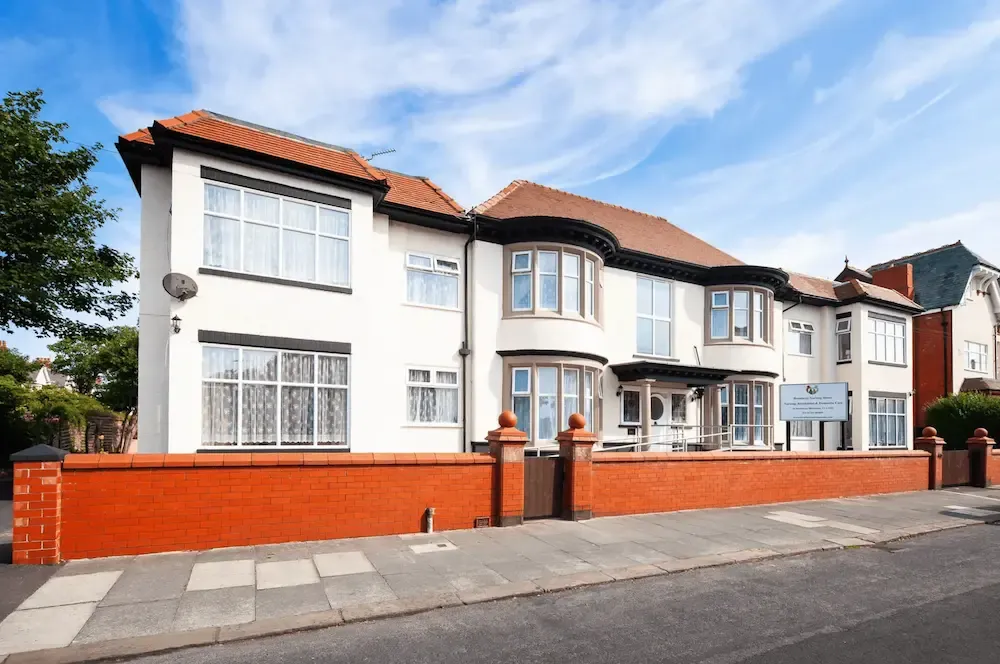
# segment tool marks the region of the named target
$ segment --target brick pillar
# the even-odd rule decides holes
[[[992,483],[992,453],[995,442],[992,438],[988,438],[988,431],[982,427],[975,430],[973,438],[968,439],[967,443],[969,452],[970,475],[971,485],[978,487],[989,487]]]
[[[923,429],[922,436],[915,439],[914,444],[914,449],[930,452],[929,467],[929,490],[941,490],[943,481],[943,450],[946,442],[944,439],[937,436],[937,431],[932,427],[927,427]]]
[[[510,526],[522,524],[524,511],[524,449],[527,442],[527,434],[515,428],[518,418],[510,411],[503,411],[498,419],[500,427],[489,432],[487,436],[491,454],[495,461],[493,512],[495,526]]]
[[[9,456],[14,465],[12,563],[17,564],[56,564],[60,562],[61,505],[62,501],[62,459],[69,453],[47,445],[38,445]]]
[[[569,417],[569,429],[559,433],[557,437],[564,470],[563,493],[563,518],[575,521],[590,519],[592,515],[592,462],[593,446],[597,439],[595,434],[584,430],[586,422],[582,414],[576,413]]]

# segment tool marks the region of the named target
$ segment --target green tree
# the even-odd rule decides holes
[[[9,349],[5,347],[0,347],[0,376],[11,376],[16,383],[20,384],[27,383],[42,365],[36,361],[31,361],[28,357],[19,353],[14,349]]]
[[[113,449],[118,452],[125,451],[133,437],[137,426],[138,405],[138,331],[135,327],[122,326],[107,329],[99,337],[93,335],[61,340],[48,347],[54,352],[53,368],[71,377],[78,391],[85,394],[93,394],[97,401],[109,410],[119,413],[122,419],[119,439],[114,442]]]
[[[66,149],[65,124],[43,121],[39,117],[44,103],[41,90],[8,93],[0,104],[0,330],[9,331],[15,327],[34,330],[43,335],[73,336],[100,331],[100,326],[75,321],[66,314],[91,314],[111,321],[131,309],[135,296],[119,289],[116,285],[136,275],[130,255],[96,243],[95,232],[106,223],[117,219],[117,210],[106,207],[86,178],[96,161],[101,144]]]

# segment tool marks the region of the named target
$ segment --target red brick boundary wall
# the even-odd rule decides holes
[[[13,554],[14,564],[51,564],[74,559],[299,541],[423,532],[427,507],[435,507],[435,530],[463,529],[485,524],[502,526],[522,523],[524,503],[524,435],[515,429],[513,413],[503,413],[500,428],[489,434],[492,454],[229,453],[154,455],[70,455],[49,446],[37,446],[11,456],[15,464]],[[835,452],[795,452],[620,453],[592,451],[595,436],[583,430],[583,416],[570,417],[571,430],[558,434],[565,470],[562,517],[575,520],[604,516],[821,499],[934,488],[939,474],[934,453],[925,451]],[[983,431],[969,443],[981,460],[979,482],[987,485],[1000,475],[1000,459],[994,459],[993,441]],[[938,452],[937,439],[921,439]]]
[[[825,452],[757,453],[735,452],[679,453],[594,453],[593,458],[593,515],[604,516],[737,506],[921,490],[928,489],[930,453],[921,451],[887,451],[883,452]]]

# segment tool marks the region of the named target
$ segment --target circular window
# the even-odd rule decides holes
[[[651,401],[651,418],[654,422],[660,420],[664,414],[664,403],[662,399],[658,397],[653,397]]]

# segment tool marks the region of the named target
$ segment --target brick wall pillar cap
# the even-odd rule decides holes
[[[10,455],[9,460],[14,463],[21,462],[46,462],[57,461],[61,462],[70,452],[44,444],[39,444]]]
[[[499,428],[490,431],[487,436],[487,442],[501,442],[506,444],[527,443],[528,438],[526,433],[516,428],[517,420],[516,416],[512,411],[506,410],[501,413],[498,418]]]

